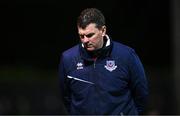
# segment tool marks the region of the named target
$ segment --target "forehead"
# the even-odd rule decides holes
[[[79,34],[85,34],[90,33],[94,33],[98,31],[98,27],[97,29],[96,24],[92,23],[88,25],[86,25],[88,26],[84,29],[78,27],[78,30]]]

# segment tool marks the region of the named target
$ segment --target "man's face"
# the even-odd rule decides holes
[[[83,29],[79,27],[78,26],[78,31],[80,39],[84,46],[88,51],[93,51],[102,47],[103,45],[103,36],[105,35],[106,31],[106,27],[104,26],[100,29],[96,28],[96,24],[92,23],[88,25],[87,26],[85,29]]]

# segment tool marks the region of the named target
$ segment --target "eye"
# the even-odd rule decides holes
[[[95,33],[89,33],[91,34],[87,34],[86,37],[88,38],[92,37]]]
[[[90,33],[86,35],[80,34],[79,33],[79,37],[82,39],[83,39],[85,35],[86,38],[90,38],[96,33]]]
[[[84,38],[84,35],[79,35],[80,38]]]

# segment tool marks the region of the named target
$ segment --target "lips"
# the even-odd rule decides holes
[[[93,45],[89,45],[86,47],[93,47]]]
[[[91,44],[86,44],[85,47],[88,48],[93,47],[93,45]]]

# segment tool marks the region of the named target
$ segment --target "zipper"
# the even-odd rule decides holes
[[[97,58],[95,58],[94,61],[93,66],[94,64],[94,69],[96,66],[96,62]]]
[[[94,61],[94,69],[96,66],[96,61]]]

